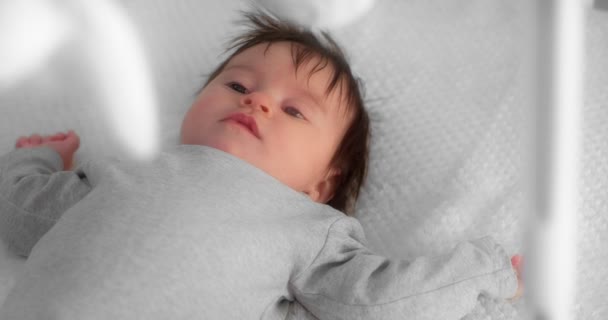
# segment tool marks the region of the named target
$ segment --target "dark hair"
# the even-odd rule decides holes
[[[290,22],[281,20],[257,10],[252,12],[243,12],[248,30],[232,40],[227,51],[237,49],[211,73],[206,82],[205,87],[221,73],[232,58],[247,49],[256,45],[266,43],[269,47],[272,43],[287,41],[297,45],[292,45],[292,53],[294,65],[297,70],[301,64],[315,58],[320,59],[311,70],[309,76],[325,68],[329,65],[333,71],[331,80],[326,90],[328,94],[337,89],[346,106],[345,114],[349,114],[352,118],[338,147],[330,163],[330,167],[339,169],[340,173],[335,184],[334,194],[327,204],[349,215],[353,214],[355,203],[367,173],[370,132],[369,117],[365,109],[360,88],[360,80],[354,76],[343,52],[339,46],[327,32],[321,32],[321,37],[317,36],[310,30]]]

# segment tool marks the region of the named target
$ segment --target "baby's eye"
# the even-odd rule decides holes
[[[305,119],[304,115],[296,108],[294,107],[288,106],[283,109],[285,113],[286,113],[291,116],[294,117],[302,119]]]
[[[244,86],[237,82],[231,82],[226,85],[229,87],[233,90],[238,92],[244,94],[248,93],[248,90]]]

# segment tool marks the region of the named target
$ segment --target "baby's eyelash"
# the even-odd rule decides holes
[[[239,83],[237,82],[230,82],[226,85],[233,90],[238,92],[244,94],[248,93],[248,89]]]
[[[294,107],[288,106],[282,109],[287,114],[293,117],[301,119],[306,119],[302,113],[296,108]]]

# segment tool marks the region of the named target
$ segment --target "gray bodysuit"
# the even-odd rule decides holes
[[[325,319],[458,319],[472,309],[480,292],[507,299],[514,294],[517,283],[508,255],[489,238],[462,243],[448,254],[409,261],[395,260],[376,255],[366,248],[363,231],[358,221],[291,189],[255,167],[229,154],[207,147],[181,145],[148,162],[88,161],[74,171],[62,171],[62,160],[51,148],[18,149],[0,158],[0,235],[14,252],[28,257],[22,278],[18,279],[0,311],[0,319],[281,319],[302,317]]]

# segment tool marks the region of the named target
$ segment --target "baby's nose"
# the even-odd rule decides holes
[[[269,105],[270,105],[270,101],[269,97],[265,94],[258,92],[254,92],[249,94],[242,97],[241,100],[242,105],[254,108],[259,108],[262,112],[267,113],[271,112]]]

